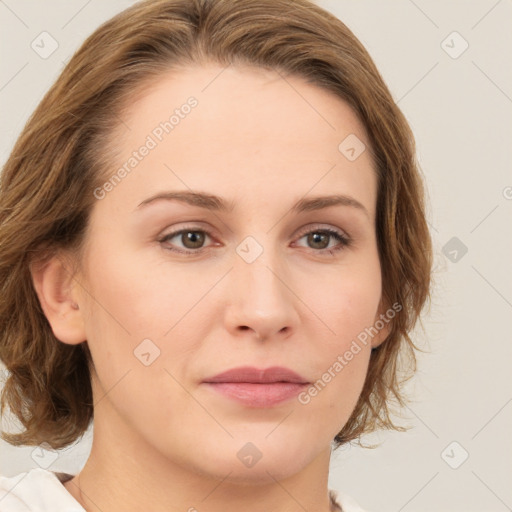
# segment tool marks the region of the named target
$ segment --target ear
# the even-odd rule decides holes
[[[78,344],[86,340],[83,313],[80,309],[77,288],[77,284],[70,271],[71,267],[61,255],[56,255],[43,262],[34,262],[30,266],[33,284],[42,308],[56,338],[66,344]]]
[[[387,338],[391,332],[392,319],[395,315],[395,310],[387,305],[387,301],[382,298],[374,321],[373,327],[378,330],[377,334],[372,337],[371,345],[372,349],[376,348],[384,342]]]

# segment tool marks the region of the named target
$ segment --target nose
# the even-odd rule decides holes
[[[230,283],[227,292],[230,299],[226,302],[225,319],[225,324],[228,331],[236,337],[244,336],[253,337],[261,341],[278,338],[286,338],[296,331],[299,320],[299,315],[297,309],[298,299],[294,294],[290,276],[284,265],[279,262],[277,255],[271,255],[270,251],[265,251],[254,261],[249,263],[236,254],[234,267],[230,273]]]

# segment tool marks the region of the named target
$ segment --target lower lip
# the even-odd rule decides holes
[[[209,387],[220,393],[245,405],[253,407],[269,407],[281,403],[298,395],[308,384],[304,384],[284,382],[278,382],[276,383],[264,383],[260,384],[254,383],[207,383]]]

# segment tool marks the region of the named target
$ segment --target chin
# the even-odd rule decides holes
[[[225,443],[215,443],[205,448],[203,452],[209,455],[205,457],[198,453],[196,471],[221,480],[227,477],[228,481],[244,485],[267,485],[278,480],[284,480],[300,472],[321,453],[315,451],[306,439],[293,441],[285,436],[278,436],[272,441],[272,434],[267,440],[264,435],[258,438],[246,436],[253,441],[238,438],[232,439]]]

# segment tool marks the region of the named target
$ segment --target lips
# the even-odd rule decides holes
[[[289,400],[297,395],[309,384],[307,380],[292,370],[282,367],[273,367],[265,369],[259,369],[251,367],[239,367],[224,372],[204,380],[203,383],[212,390],[231,400],[248,407],[268,408]]]
[[[207,383],[241,383],[266,384],[271,383],[284,382],[300,384],[308,384],[307,380],[295,372],[284,367],[272,367],[265,369],[259,369],[247,366],[245,367],[234,368],[204,380]]]

